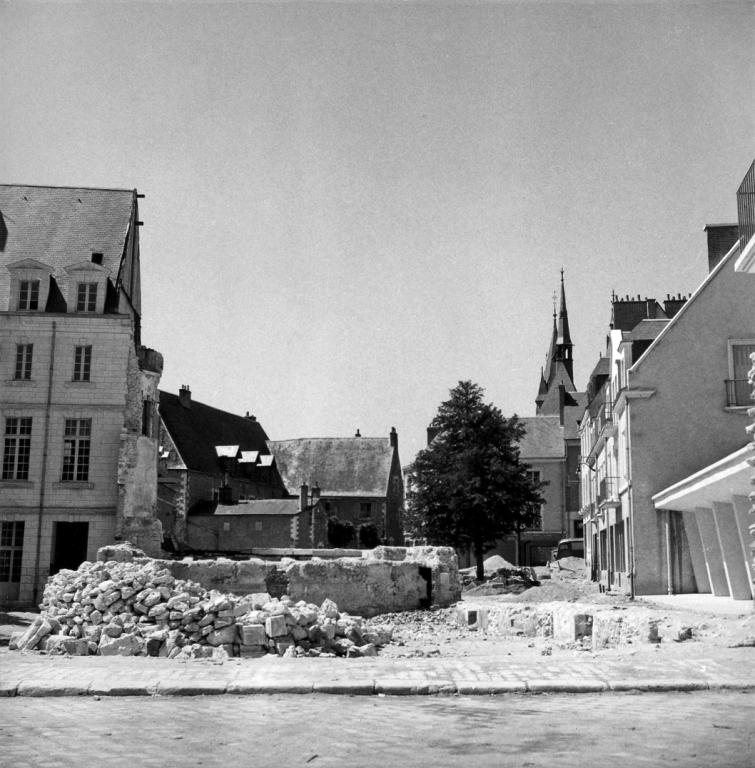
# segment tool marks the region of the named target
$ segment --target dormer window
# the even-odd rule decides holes
[[[77,297],[76,312],[96,312],[97,306],[97,292],[98,284],[95,282],[87,283],[79,283],[77,289]]]
[[[45,311],[47,305],[50,288],[52,273],[51,267],[35,259],[26,258],[5,265],[10,275],[10,289],[8,310],[28,312]]]
[[[19,286],[18,309],[30,311],[38,310],[39,306],[40,280],[21,280]]]
[[[67,293],[67,302],[68,312],[98,314],[105,312],[105,299],[107,287],[108,272],[103,266],[90,261],[83,261],[66,267],[68,288]]]

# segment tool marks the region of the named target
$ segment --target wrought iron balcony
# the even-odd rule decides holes
[[[753,387],[747,379],[725,379],[726,393],[726,403],[727,407],[740,407],[751,406],[755,404],[752,399]]]

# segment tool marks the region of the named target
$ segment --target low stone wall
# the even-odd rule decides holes
[[[234,560],[219,558],[211,560],[153,560],[159,567],[167,569],[175,578],[195,582],[205,589],[230,594],[242,595],[264,592],[276,597],[287,595],[293,600],[320,603],[327,598],[335,601],[343,611],[366,617],[436,605],[444,608],[461,599],[461,588],[455,551],[447,547],[379,547],[361,552],[359,556],[334,557],[338,551],[327,550],[328,558],[292,559],[285,557],[278,561],[260,559]],[[98,554],[98,560],[105,561],[127,558],[127,547],[103,547]],[[136,562],[147,562],[151,559],[136,556]]]

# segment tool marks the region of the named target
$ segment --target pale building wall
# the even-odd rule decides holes
[[[635,589],[639,595],[666,592],[665,533],[662,517],[654,507],[650,496],[746,444],[746,410],[726,410],[724,380],[730,378],[728,339],[755,338],[755,316],[751,310],[755,301],[755,276],[734,274],[734,258],[729,258],[703,289],[684,308],[655,344],[646,358],[628,373],[630,388],[655,390],[649,399],[634,399],[628,403],[631,452],[632,511],[634,522]]]

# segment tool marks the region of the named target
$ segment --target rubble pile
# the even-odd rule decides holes
[[[476,568],[472,567],[459,570],[459,574],[463,591],[469,595],[518,594],[527,589],[539,585],[539,581],[531,568],[513,565],[499,555],[494,555],[487,558],[484,562],[484,582],[478,582]]]
[[[64,570],[49,579],[44,592],[41,614],[24,633],[13,639],[12,645],[21,650],[41,649],[51,653],[114,655],[144,655],[173,658],[232,657],[258,657],[271,652],[282,656],[375,656],[379,647],[391,641],[392,627],[339,612],[336,603],[327,599],[319,606],[301,601],[295,602],[288,597],[272,598],[266,593],[238,596],[205,589],[195,582],[177,579],[166,569],[153,561],[145,563],[107,561],[82,564],[77,571]]]

